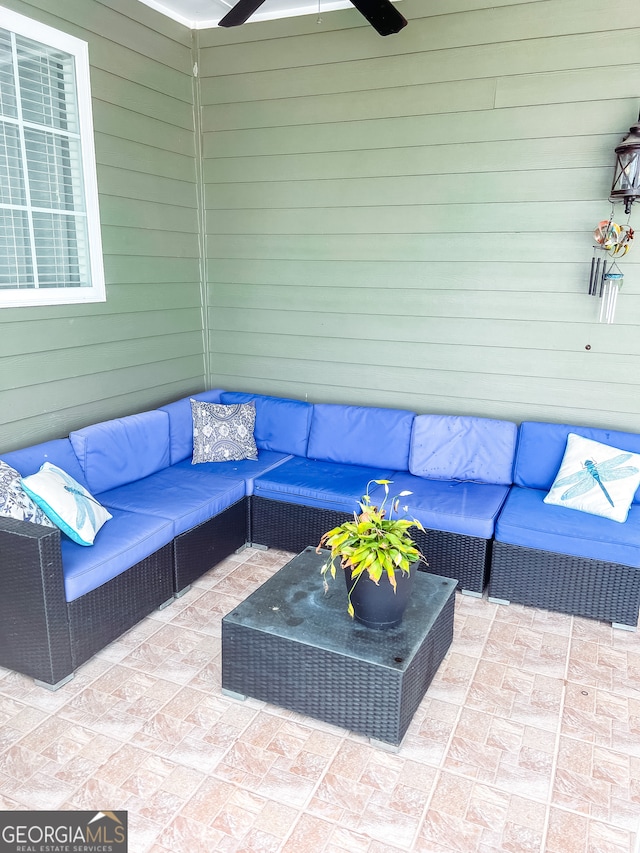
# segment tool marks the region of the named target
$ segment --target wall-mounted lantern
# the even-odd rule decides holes
[[[600,299],[599,322],[610,323],[614,322],[617,298],[623,283],[623,275],[616,264],[629,250],[635,234],[629,223],[632,203],[640,197],[640,115],[638,121],[630,129],[629,133],[615,149],[617,159],[610,198],[612,205],[610,217],[597,225],[593,233],[594,240],[588,293]],[[625,224],[619,225],[614,220],[616,202],[623,202],[627,219]]]
[[[615,172],[610,197],[611,202],[624,201],[626,214],[630,213],[632,203],[640,197],[640,115],[638,120],[630,129],[629,133],[615,149],[617,157]]]

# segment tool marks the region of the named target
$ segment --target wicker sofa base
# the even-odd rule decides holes
[[[174,541],[175,550],[174,567],[174,592],[177,596],[186,591],[190,584],[218,563],[247,543],[249,526],[248,513],[249,509],[248,498],[244,498],[214,517],[184,533],[177,536]]]
[[[512,602],[614,623],[634,628],[638,622],[640,599],[640,569],[620,564],[600,561],[518,546],[495,541],[493,545],[488,597],[506,602]]]
[[[254,545],[261,545],[295,553],[299,553],[309,546],[316,546],[324,533],[343,522],[353,518],[352,513],[343,512],[330,509],[325,509],[262,498],[254,495],[250,499],[250,521],[249,541]]]
[[[458,588],[463,592],[481,596],[488,580],[488,575],[491,541],[485,539],[443,531],[427,529],[424,534],[418,530],[412,530],[412,536],[416,544],[425,556],[429,564],[426,570],[430,573],[458,580]]]
[[[0,517],[0,551],[3,555],[3,590],[0,599],[0,665],[32,677],[41,685],[54,689],[69,679],[76,668],[155,609],[172,598],[173,542],[167,545],[96,589],[69,603],[65,599],[59,529]]]
[[[67,679],[73,668],[67,609],[65,598],[60,542],[61,533],[58,529],[0,517],[0,552],[3,556],[2,564],[2,594],[0,598],[0,665],[32,677],[46,684],[53,685]]]
[[[165,546],[98,588],[69,603],[68,610],[73,668],[77,667],[155,610],[172,599],[174,592],[171,581],[173,558],[173,542]]]
[[[284,502],[255,496],[251,498],[251,522],[250,539],[252,543],[298,553],[308,546],[317,545],[323,533],[353,517],[349,513]],[[428,567],[421,563],[420,568],[428,572],[457,580],[460,589],[480,595],[486,585],[489,559],[489,541],[479,538],[430,529],[423,533],[414,529],[410,533],[429,563]]]
[[[39,685],[56,689],[71,678],[75,669],[136,624],[155,609],[169,602],[195,580],[247,542],[249,528],[248,499],[244,498],[220,514],[183,534],[106,583],[70,602],[66,602],[61,549],[61,533],[58,529],[0,517],[0,550],[3,567],[3,593],[0,597],[0,665],[34,678]]]

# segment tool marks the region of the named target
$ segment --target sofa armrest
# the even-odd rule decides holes
[[[0,664],[52,686],[65,679],[73,672],[67,605],[65,597],[59,529],[8,518],[0,517]]]

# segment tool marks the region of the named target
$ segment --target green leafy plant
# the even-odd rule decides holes
[[[416,519],[397,518],[401,498],[410,495],[411,491],[403,491],[391,499],[389,487],[393,481],[383,479],[369,481],[365,494],[359,503],[360,513],[354,512],[354,520],[342,523],[322,536],[317,549],[318,554],[323,547],[329,549],[330,553],[321,571],[325,579],[325,591],[328,587],[326,574],[330,573],[333,579],[336,575],[336,561],[340,560],[341,568],[350,570],[353,583],[348,593],[348,612],[352,618],[354,614],[351,596],[356,584],[365,575],[377,585],[385,575],[395,592],[397,586],[396,571],[409,575],[412,564],[425,559],[407,532],[414,526],[423,531],[423,525]],[[384,497],[379,507],[372,504],[369,492],[372,483],[384,486]],[[387,518],[387,504],[390,504]]]

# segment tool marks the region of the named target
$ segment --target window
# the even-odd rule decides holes
[[[0,7],[0,307],[94,302],[105,300],[90,92],[88,50],[85,42]]]

